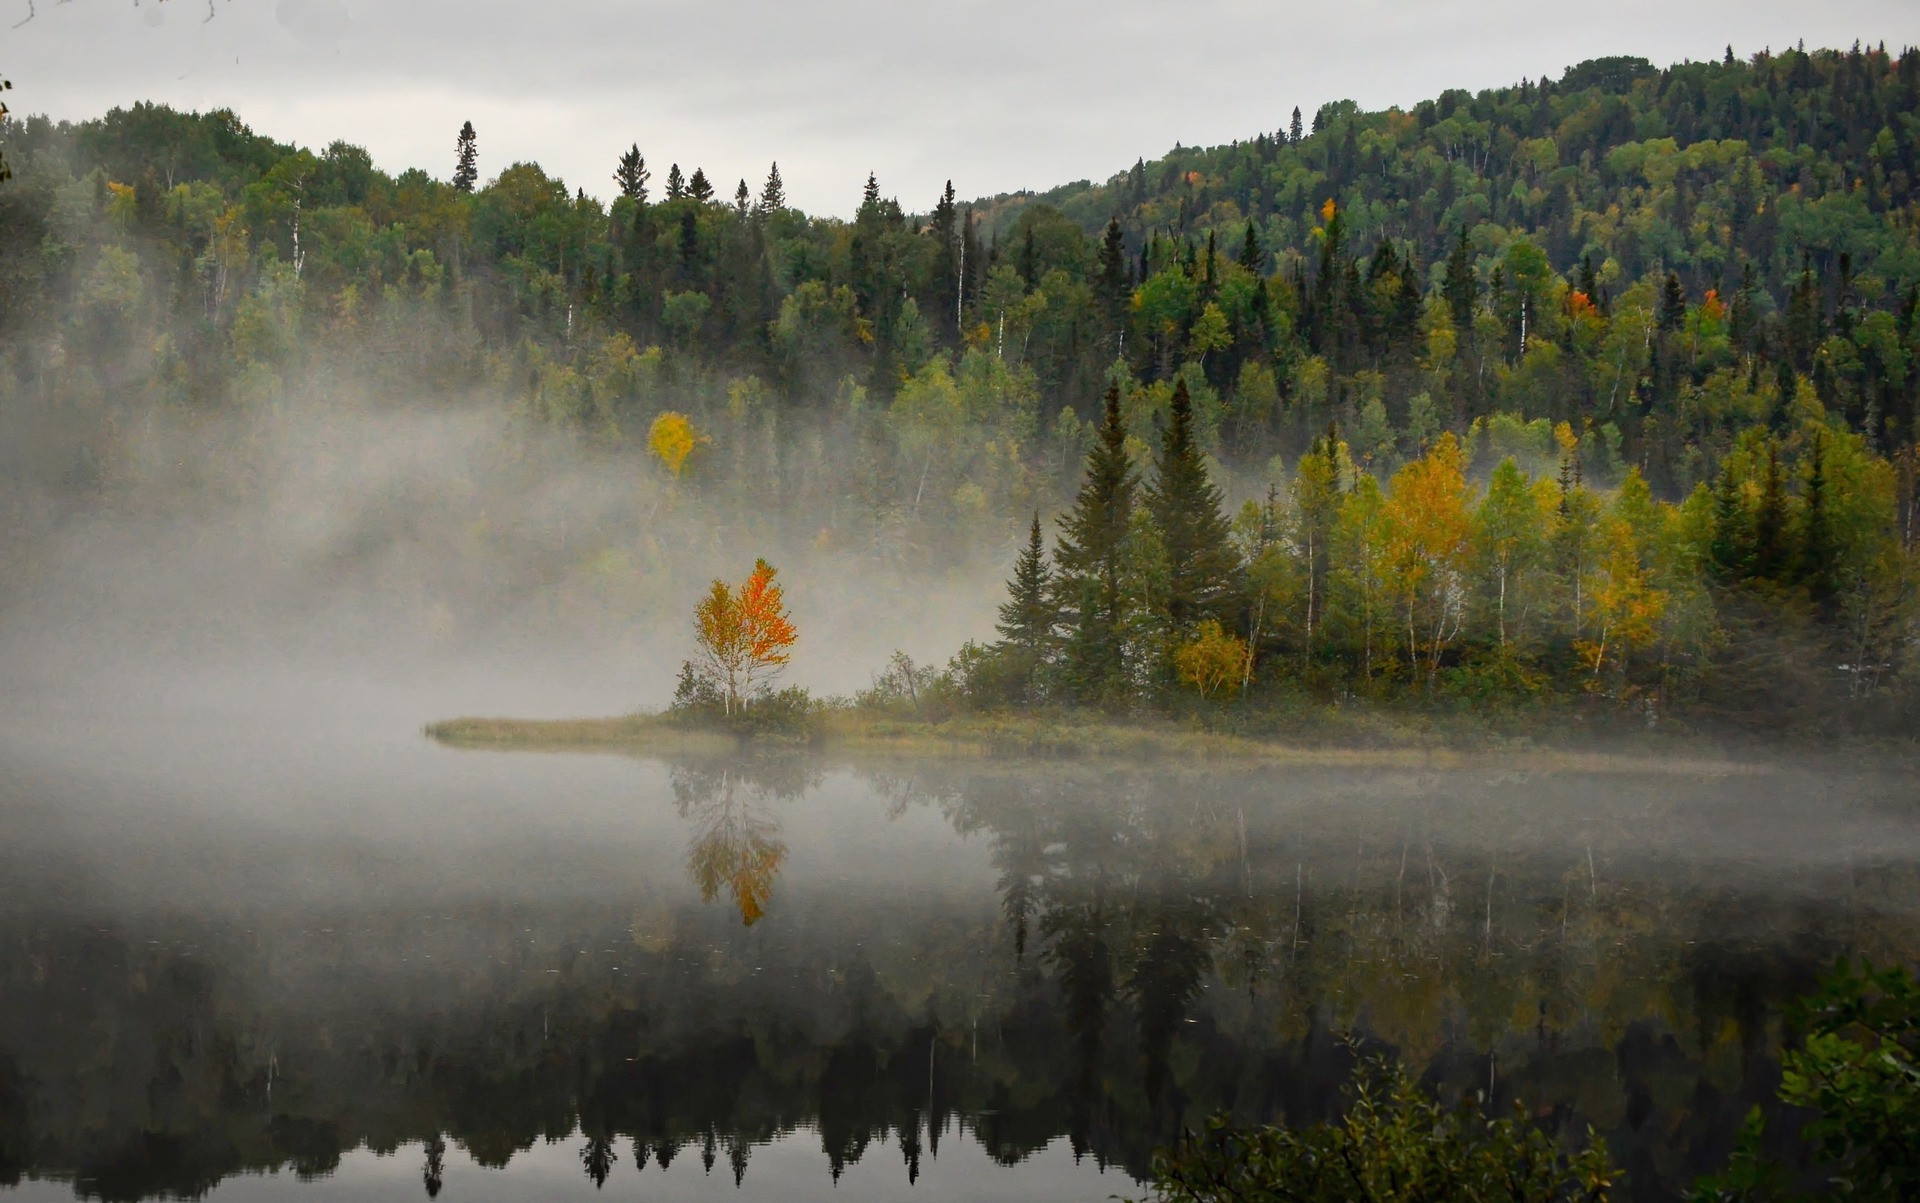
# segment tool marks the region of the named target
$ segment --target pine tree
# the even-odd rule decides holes
[[[1264,276],[1265,255],[1261,247],[1254,222],[1250,218],[1246,225],[1238,261],[1239,265],[1257,278]]]
[[[931,285],[935,327],[957,343],[960,336],[960,261],[963,251],[957,225],[959,217],[953,185],[949,179],[935,207],[927,232],[935,247]]]
[[[1676,331],[1684,324],[1687,306],[1686,292],[1675,272],[1668,271],[1663,284],[1661,306],[1657,327],[1664,332]]]
[[[713,189],[702,168],[696,167],[686,186],[686,194],[689,198],[702,203],[710,201],[713,195]]]
[[[647,183],[651,174],[646,168],[644,158],[635,143],[622,154],[613,177],[622,196],[644,205],[647,198]]]
[[[1303,126],[1301,109],[1296,105],[1292,111],[1288,132],[1288,139],[1291,144],[1298,145],[1303,139]]]
[[[671,201],[682,199],[687,195],[685,182],[678,164],[674,163],[670,167],[666,185],[666,200]]]
[[[736,215],[743,218],[750,215],[752,200],[750,191],[743,177],[738,182],[734,202]]]
[[[1753,531],[1753,559],[1755,576],[1770,581],[1781,581],[1791,567],[1789,556],[1785,486],[1777,442],[1769,440],[1760,498],[1754,514]]]
[[[1064,665],[1068,684],[1083,702],[1112,698],[1124,690],[1126,674],[1122,633],[1128,606],[1122,580],[1138,486],[1126,445],[1126,433],[1120,410],[1118,383],[1109,386],[1095,446],[1088,453],[1084,477],[1071,511],[1063,518],[1055,557],[1060,601],[1075,614]]]
[[[776,161],[771,165],[770,170],[759,199],[759,209],[764,215],[784,209],[787,205],[783,182]]]
[[[1746,579],[1750,571],[1750,532],[1737,478],[1731,460],[1724,461],[1713,488],[1713,528],[1708,557],[1716,577],[1724,583],[1733,583]]]
[[[1041,516],[1035,511],[1032,530],[1027,531],[1027,548],[1014,563],[1014,578],[1006,582],[1006,602],[1000,603],[1000,621],[996,626],[1004,643],[1020,656],[1023,667],[1030,676],[1054,646],[1054,626],[1060,622],[1060,613],[1054,604],[1054,584],[1046,566],[1046,544],[1041,537]]]
[[[470,120],[463,124],[457,138],[457,161],[452,183],[457,192],[470,194],[474,191],[478,179],[477,164],[477,136]]]
[[[1146,490],[1145,506],[1161,541],[1167,577],[1161,616],[1178,636],[1205,618],[1225,618],[1237,588],[1240,564],[1230,541],[1230,530],[1222,511],[1222,494],[1210,478],[1194,434],[1190,394],[1184,377],[1176,380],[1170,410],[1170,420],[1162,437],[1155,482]]]
[[[880,198],[876,175],[870,172],[869,177],[864,187],[861,208],[862,213],[877,208]]]
[[[1099,294],[1110,330],[1117,333],[1122,329],[1130,295],[1124,238],[1118,215],[1110,218],[1102,240],[1098,273]]]

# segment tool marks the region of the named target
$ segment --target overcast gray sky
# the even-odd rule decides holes
[[[1920,42],[1920,1],[1906,0],[1603,0],[1599,4],[1501,0],[977,0],[964,6],[871,0],[217,0],[211,21],[207,0],[34,0],[38,13],[22,26],[30,0],[0,0],[0,70],[14,80],[13,109],[82,119],[143,98],[193,108],[232,106],[258,131],[318,148],[339,137],[365,146],[389,172],[418,165],[443,178],[452,171],[454,131],[468,118],[479,130],[483,176],[526,158],[603,197],[617,153],[637,140],[660,182],[670,162],[704,167],[724,194],[743,175],[756,190],[776,157],[794,203],[813,212],[850,213],[869,169],[910,209],[926,209],[948,177],[964,197],[1104,176],[1179,143],[1210,144],[1281,127],[1291,109],[1349,97],[1369,108],[1412,103],[1451,86],[1486,87],[1551,73],[1598,54],[1637,53],[1660,63],[1775,47]]]

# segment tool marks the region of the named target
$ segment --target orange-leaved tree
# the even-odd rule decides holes
[[[798,634],[784,606],[782,589],[775,581],[776,570],[762,558],[736,591],[717,578],[694,612],[701,671],[721,695],[725,712],[730,715],[766,686],[787,665]]]

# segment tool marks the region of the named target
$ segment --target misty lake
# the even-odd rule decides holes
[[[6,1198],[479,1199],[626,1197],[1088,1199],[1135,1194],[1154,1147],[1212,1114],[1304,1121],[1331,1114],[1361,1047],[1393,1051],[1445,1092],[1487,1088],[1557,1128],[1605,1134],[1636,1198],[1664,1198],[1723,1159],[1742,1114],[1774,1090],[1783,1008],[1841,954],[1920,955],[1920,841],[1909,768],[1841,760],[1400,768],[1330,765],[1267,769],[825,761],[795,754],[677,759],[447,751],[418,736],[420,722],[457,711],[479,680],[423,686],[341,679],[245,684],[200,678],[192,688],[124,681],[82,697],[9,699],[0,734],[0,1176]]]

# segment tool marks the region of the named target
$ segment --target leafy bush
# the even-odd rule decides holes
[[[1780,1099],[1815,1113],[1800,1132],[1827,1164],[1834,1195],[1890,1203],[1920,1198],[1920,978],[1900,967],[1878,970],[1863,961],[1857,970],[1843,959],[1818,992],[1800,1005],[1805,1035],[1800,1047],[1784,1054]],[[1727,1203],[1781,1198],[1779,1169],[1762,1158],[1759,1151],[1764,1122],[1757,1109],[1749,1118],[1728,1173],[1702,1182],[1694,1197],[1697,1203]]]
[[[1152,1171],[1153,1198],[1170,1203],[1261,1203],[1280,1200],[1315,1203],[1514,1200],[1520,1203],[1564,1203],[1606,1200],[1620,1173],[1610,1166],[1604,1141],[1590,1135],[1586,1149],[1571,1154],[1518,1111],[1513,1119],[1488,1121],[1470,1100],[1448,1109],[1427,1094],[1402,1070],[1374,1064],[1356,1080],[1345,1119],[1295,1130],[1274,1126],[1237,1128],[1216,1120],[1202,1133],[1188,1133],[1174,1148],[1156,1155]]]
[[[682,665],[668,715],[676,722],[689,727],[724,730],[744,737],[811,738],[820,706],[804,687],[792,686],[777,691],[762,690],[728,713],[723,695],[711,679],[690,662]]]

